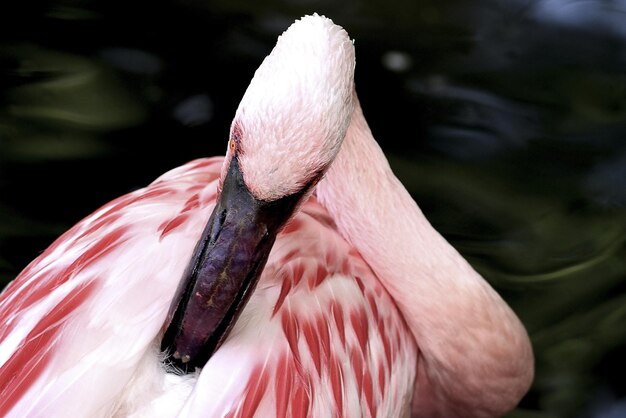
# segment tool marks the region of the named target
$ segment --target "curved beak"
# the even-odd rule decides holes
[[[217,203],[199,242],[194,251],[170,309],[170,323],[163,338],[161,348],[172,355],[174,364],[183,369],[203,366],[225,338],[252,293],[264,267],[277,234],[293,212],[303,194],[299,193],[271,202],[257,200],[246,187],[236,155],[232,159]]]

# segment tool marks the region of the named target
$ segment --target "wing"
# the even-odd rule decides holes
[[[394,303],[362,258],[340,236],[324,208],[311,198],[278,237],[258,286],[227,340],[204,367],[182,413],[181,417],[343,417],[400,417],[407,413],[413,391],[417,358],[416,344]]]
[[[11,283],[0,296],[0,416],[23,417],[30,416],[95,417],[111,415],[122,390],[133,374],[139,361],[161,330],[180,278],[214,205],[222,158],[213,158],[194,161],[167,173],[146,188],[116,199],[83,220],[58,239]]]

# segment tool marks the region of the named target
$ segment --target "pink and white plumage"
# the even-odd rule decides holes
[[[532,380],[532,354],[526,333],[516,316],[476,272],[434,231],[389,168],[364,119],[352,87],[353,47],[346,33],[327,19],[311,15],[292,25],[258,71],[235,116],[228,157],[197,160],[163,175],[147,188],[122,197],[105,206],[67,232],[22,272],[0,297],[0,416],[125,417],[156,416],[248,417],[403,416],[411,410],[415,416],[499,416],[515,405]],[[270,200],[301,190],[314,172],[323,172],[336,155],[336,159],[311,196],[279,234],[257,286],[226,341],[199,372],[183,376],[167,372],[159,346],[174,294],[216,201],[225,172],[236,148],[246,185],[259,198]]]

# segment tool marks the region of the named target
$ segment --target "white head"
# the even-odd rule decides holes
[[[231,128],[231,138],[225,167],[232,157],[235,149],[246,185],[250,191],[259,200],[270,201],[295,193],[318,179],[334,159],[341,145],[353,111],[352,97],[355,60],[353,44],[344,30],[325,17],[314,15],[304,17],[295,23],[279,37],[277,44],[256,72],[239,106]]]

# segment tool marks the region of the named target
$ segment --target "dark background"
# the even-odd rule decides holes
[[[367,119],[396,172],[431,221],[510,303],[529,329],[537,359],[536,379],[531,391],[511,417],[626,417],[626,250],[626,1],[546,0],[362,1],[278,0],[259,2],[227,1],[50,1],[4,3],[0,8],[0,284],[9,281],[63,231],[112,198],[147,184],[165,171],[194,158],[224,153],[231,117],[253,73],[280,34],[296,17],[316,11],[332,18],[356,39],[357,86]]]

